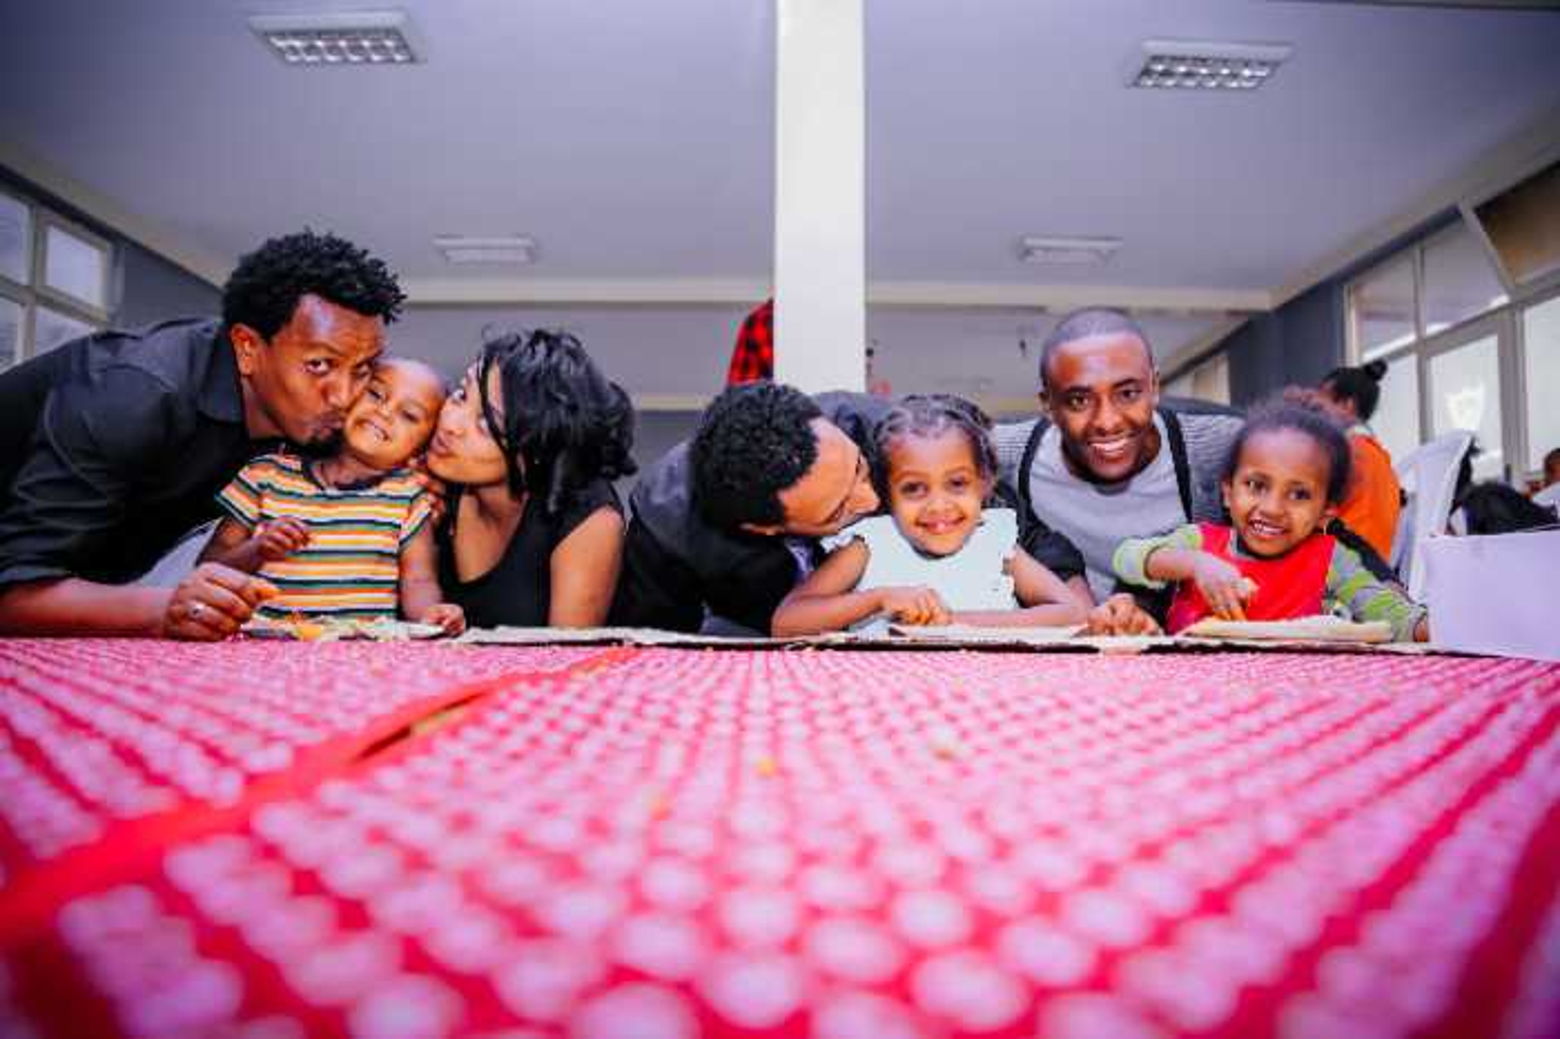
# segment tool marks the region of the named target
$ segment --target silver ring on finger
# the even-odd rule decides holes
[[[196,601],[189,606],[187,613],[189,618],[193,621],[199,621],[205,610],[205,606],[202,602]]]

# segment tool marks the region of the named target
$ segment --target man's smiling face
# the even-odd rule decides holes
[[[1062,435],[1065,460],[1076,475],[1098,482],[1116,482],[1129,478],[1146,467],[1158,453],[1161,441],[1152,419],[1158,398],[1157,376],[1147,344],[1129,331],[1086,337],[1055,347],[1047,363],[1041,402]]]

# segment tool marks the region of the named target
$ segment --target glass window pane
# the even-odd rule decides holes
[[[106,286],[107,252],[101,247],[83,239],[60,227],[50,225],[46,227],[44,284],[48,287],[67,294],[73,298],[99,308],[106,308]]]
[[[1475,479],[1497,479],[1502,476],[1503,452],[1499,371],[1496,336],[1491,335],[1433,357],[1429,363],[1429,380],[1432,397],[1432,435],[1440,435],[1455,429],[1464,429],[1474,432],[1480,452],[1474,463]]]
[[[33,355],[37,356],[73,339],[90,333],[95,330],[94,326],[71,316],[39,305],[35,312],[34,341]]]
[[[19,360],[19,352],[24,311],[21,305],[9,299],[0,297],[0,371],[10,367]]]
[[[1427,336],[1505,303],[1507,298],[1482,244],[1460,223],[1427,243],[1424,252],[1424,289],[1423,308],[1425,332]]]
[[[8,195],[0,194],[0,274],[20,284],[28,284],[30,277],[31,217],[29,208],[20,200]]]
[[[1555,407],[1554,392],[1560,385],[1560,296],[1526,309],[1523,315],[1524,360],[1528,450],[1527,469],[1532,472],[1541,469],[1543,456],[1550,450],[1560,446],[1560,408]]]
[[[1419,423],[1419,384],[1416,355],[1411,353],[1399,357],[1390,362],[1381,384],[1381,394],[1376,411],[1369,424],[1379,440],[1395,460],[1401,458],[1420,444]]]
[[[1406,259],[1367,275],[1353,286],[1350,295],[1350,316],[1354,329],[1354,341],[1358,346],[1362,360],[1367,360],[1412,341],[1415,337],[1413,276],[1411,262]]]

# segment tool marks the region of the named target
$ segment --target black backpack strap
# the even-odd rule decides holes
[[[1036,419],[1025,445],[1019,466],[1014,474],[1014,489],[1018,498],[1020,517],[1022,522],[1032,521],[1039,522],[1031,503],[1030,475],[1042,437],[1050,424],[1044,417]]]
[[[1192,523],[1195,519],[1193,509],[1194,498],[1191,475],[1184,436],[1179,418],[1174,412],[1161,409],[1158,413],[1164,421],[1168,437],[1179,495],[1187,521]]]

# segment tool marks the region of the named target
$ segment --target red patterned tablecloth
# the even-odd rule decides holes
[[[1183,1035],[1316,1037],[1560,1035],[1560,666],[1462,658],[1252,654],[1104,657],[988,653],[506,649],[409,645],[223,645],[59,641],[0,644],[0,1036],[246,1037],[690,1037],[702,1034],[880,1039],[957,1034],[1097,1039]],[[366,755],[416,718],[469,699],[457,721]]]

